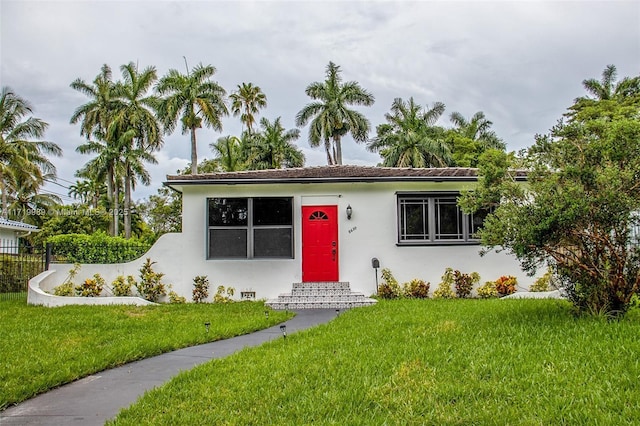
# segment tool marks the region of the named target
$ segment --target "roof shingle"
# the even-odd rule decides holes
[[[455,167],[441,168],[399,168],[364,166],[346,165],[333,165],[283,169],[256,170],[246,171],[213,173],[192,175],[168,175],[166,185],[177,184],[234,183],[238,182],[251,183],[274,183],[364,181],[422,180],[433,181],[445,180],[462,181],[473,181],[477,179],[477,168],[459,168]],[[526,179],[526,172],[517,172],[517,177]]]

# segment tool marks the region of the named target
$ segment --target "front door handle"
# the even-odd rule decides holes
[[[336,249],[333,249],[332,252],[332,260],[335,261],[336,251]]]

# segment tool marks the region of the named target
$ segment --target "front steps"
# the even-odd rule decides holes
[[[277,299],[268,300],[265,304],[275,310],[321,309],[347,309],[356,307],[369,306],[375,304],[376,300],[368,298],[362,293],[351,292],[349,282],[307,282],[305,283],[293,283],[293,285],[291,293],[280,294]]]

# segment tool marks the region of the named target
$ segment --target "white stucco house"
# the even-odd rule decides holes
[[[210,279],[210,296],[219,285],[235,288],[237,297],[268,299],[274,308],[329,307],[348,307],[373,303],[366,297],[375,294],[379,271],[373,268],[372,260],[377,259],[380,268],[389,268],[400,283],[416,278],[430,282],[432,292],[437,286],[446,268],[450,267],[468,273],[479,272],[482,282],[496,279],[502,275],[516,275],[522,288],[527,288],[534,280],[525,274],[514,257],[504,253],[490,253],[482,257],[474,232],[482,224],[483,215],[465,215],[457,206],[456,199],[463,189],[473,188],[477,181],[477,170],[468,168],[391,168],[343,165],[271,170],[168,176],[165,185],[183,194],[182,233],[164,234],[142,259],[122,265],[85,265],[81,274],[89,276],[98,271],[109,282],[119,275],[136,274],[146,256],[157,262],[155,269],[165,274],[165,281],[172,284],[173,291],[191,300],[194,276],[205,275]],[[45,289],[63,282],[65,274],[54,274],[42,283]],[[516,178],[524,181],[526,177],[523,172]]]
[[[17,221],[0,218],[0,253],[9,253],[14,254],[18,253],[19,242],[20,238],[28,235],[33,232],[38,232],[39,230],[36,226]]]
[[[481,258],[474,233],[483,220],[482,215],[471,216],[463,214],[455,201],[461,190],[473,187],[477,181],[476,169],[465,168],[432,168],[426,169],[349,166],[325,166],[301,168],[193,175],[168,176],[166,185],[183,193],[183,224],[180,260],[176,265],[182,276],[208,275],[210,282],[233,286],[239,291],[255,292],[256,297],[269,299],[291,292],[293,282],[299,290],[316,282],[347,282],[351,290],[370,295],[376,292],[376,271],[372,266],[372,259],[378,259],[381,268],[389,268],[401,283],[417,277],[430,282],[434,290],[447,266],[466,272],[478,271],[484,280],[494,280],[505,274],[516,275],[523,284],[532,280],[522,272],[517,261],[509,255],[492,253]]]

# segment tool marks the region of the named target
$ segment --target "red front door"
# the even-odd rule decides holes
[[[302,282],[333,281],[339,281],[338,266],[338,239],[337,206],[302,206]]]

